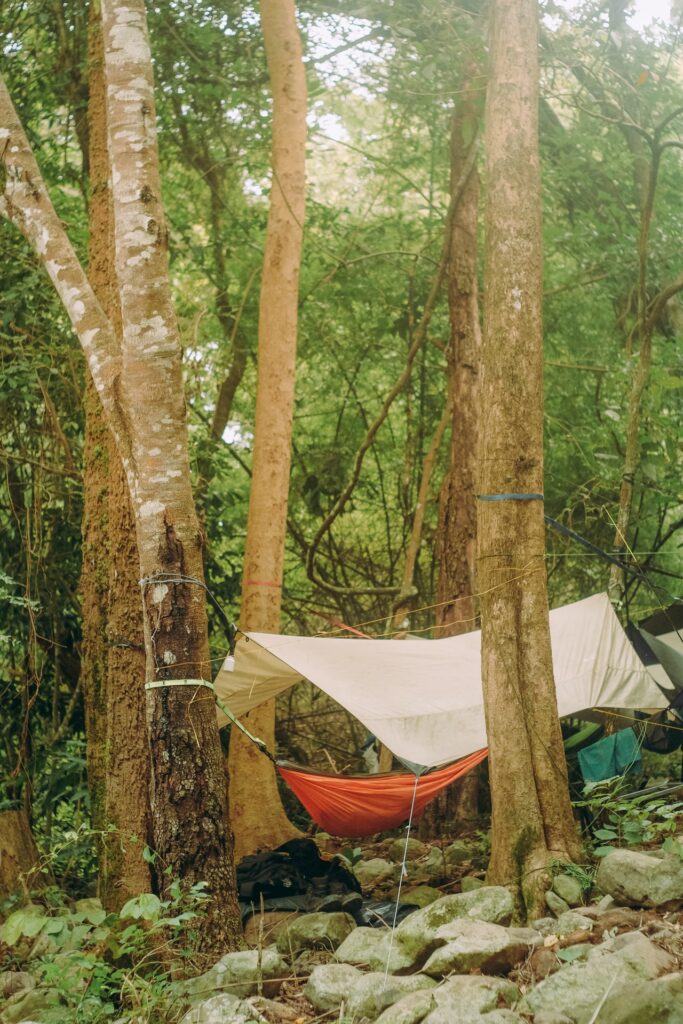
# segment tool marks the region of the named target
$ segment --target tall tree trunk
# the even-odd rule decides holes
[[[167,258],[168,236],[162,202],[156,139],[153,75],[143,0],[102,0],[109,153],[112,178],[116,266],[122,323],[122,390],[131,437],[132,461],[127,468],[134,507],[144,612],[147,681],[201,680],[211,676],[202,556],[203,541],[192,497],[179,332],[172,303]],[[219,950],[238,941],[240,921],[236,902],[224,772],[214,702],[206,687],[182,685],[147,688],[147,718],[151,756],[151,804],[154,845],[166,874],[159,879],[165,886],[174,876],[188,883],[205,881],[213,898],[203,933],[206,950]]]
[[[477,575],[482,617],[482,674],[490,759],[493,837],[489,881],[515,887],[521,918],[540,910],[550,859],[568,860],[578,853],[555,693],[549,631],[542,500],[479,500],[478,505]],[[479,451],[479,495],[538,494],[543,490],[543,439],[542,264],[538,135],[538,13],[536,0],[493,0],[490,46],[491,67],[486,109],[486,281],[481,390],[482,428]]]
[[[449,399],[452,410],[450,462],[440,493],[437,550],[439,562],[436,617],[437,637],[451,636],[470,631],[475,625],[476,494],[475,485],[477,451],[479,370],[481,355],[478,272],[478,223],[480,182],[477,167],[474,163],[453,217],[448,270],[448,290],[450,325],[450,343],[447,350]],[[426,807],[420,826],[420,834],[425,837],[439,834],[448,823],[473,819],[477,816],[480,769],[478,768],[450,786]],[[469,148],[478,134],[480,118],[477,93],[474,87],[478,68],[464,82],[451,125],[451,192],[456,189],[464,171]]]
[[[253,464],[242,589],[241,628],[273,633],[279,630],[289,481],[296,356],[299,275],[305,204],[306,80],[293,0],[261,0],[261,19],[273,97],[272,182],[260,298],[259,319],[258,374]],[[257,849],[272,848],[297,833],[282,809],[273,766],[242,734],[233,729],[230,740],[229,771],[231,782],[230,800],[236,839],[236,859]],[[273,749],[275,712],[273,701],[247,715],[248,726]]]
[[[151,889],[150,870],[142,855],[149,836],[149,755],[147,747],[144,691],[139,683],[144,676],[144,641],[134,517],[122,465],[91,376],[86,379],[86,421],[84,475],[84,553],[81,586],[83,594],[83,672],[89,780],[93,827],[102,832],[99,844],[99,891],[106,908],[116,909],[132,896]],[[117,332],[122,330],[113,258],[114,238],[112,202],[109,177],[102,27],[97,4],[91,3],[89,31],[89,126],[90,210],[89,277],[96,295]],[[111,823],[117,830],[111,835],[106,830]]]
[[[146,706],[151,757],[151,797],[154,844],[163,873],[157,881],[164,889],[174,877],[188,884],[204,880],[211,898],[200,937],[206,953],[218,953],[240,942],[240,916],[236,900],[225,776],[214,703],[206,687],[193,683],[209,675],[208,629],[203,589],[202,539],[192,498],[179,334],[172,307],[167,262],[167,240],[160,194],[151,64],[143,0],[102,0],[109,145],[115,230],[116,267],[123,328],[121,342],[98,301],[50,201],[34,157],[2,79],[0,83],[0,143],[6,175],[0,209],[20,229],[43,262],[78,335],[117,444],[133,503],[143,598],[147,679],[158,683],[147,692]],[[174,679],[183,684],[171,687],[158,684]]]

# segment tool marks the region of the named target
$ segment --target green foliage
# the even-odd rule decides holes
[[[665,797],[652,799],[647,793],[627,800],[620,797],[627,787],[623,781],[608,780],[586,786],[586,796],[584,800],[576,802],[575,806],[587,809],[591,817],[590,834],[597,843],[593,852],[596,857],[603,857],[619,846],[661,844],[676,834],[683,817],[683,801],[672,801]]]
[[[145,893],[127,902],[118,913],[106,913],[97,900],[85,899],[71,905],[66,894],[58,890],[49,891],[43,903],[29,903],[14,910],[0,928],[0,940],[8,949],[8,962],[18,966],[29,966],[41,986],[53,991],[56,1004],[54,1020],[84,1024],[98,1024],[117,1015],[120,1020],[176,1021],[181,1012],[168,981],[169,969],[178,976],[192,966],[197,938],[194,925],[206,900],[205,885],[199,882],[186,892],[178,881],[169,888],[169,897],[163,900],[153,893]]]

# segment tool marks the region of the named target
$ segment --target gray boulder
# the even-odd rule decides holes
[[[671,974],[651,982],[634,982],[626,985],[618,991],[611,993],[605,1003],[601,1016],[612,1024],[683,1024],[683,973]]]
[[[596,883],[603,892],[611,896],[618,902],[634,906],[650,906],[657,907],[683,901],[683,860],[679,857],[656,857],[636,851],[624,850],[615,850],[601,860],[596,877]]]
[[[514,906],[510,892],[502,887],[484,887],[478,890],[446,896],[405,918],[396,928],[394,940],[395,944],[415,967],[420,966],[435,949],[445,944],[445,940],[437,936],[438,929],[449,922],[458,919],[476,920],[496,924],[508,924],[512,918]]]
[[[465,975],[451,978],[433,992],[435,1007],[424,1019],[425,1024],[459,1024],[481,1015],[497,1010],[501,1001],[509,1006],[514,1006],[519,998],[519,991],[512,983],[504,979],[479,975]]]
[[[398,1001],[383,1011],[377,1019],[377,1024],[419,1024],[435,1006],[434,990],[427,989],[414,992],[404,996]]]
[[[304,990],[305,996],[318,1011],[326,1012],[338,1009],[349,993],[360,981],[363,976],[355,967],[345,964],[328,964],[315,967],[311,973]]]
[[[433,988],[437,985],[434,980],[418,973],[407,977],[388,977],[382,972],[373,972],[364,975],[349,992],[345,1003],[347,1015],[356,1021],[362,1018],[374,1020],[387,1008],[409,993]]]
[[[17,971],[0,972],[0,999],[5,999],[21,991],[27,991],[36,987],[36,982],[33,976],[27,972]]]
[[[363,889],[370,890],[384,882],[397,881],[400,874],[400,864],[395,864],[380,858],[373,858],[366,861],[361,861],[354,866],[354,872]]]
[[[445,848],[444,854],[447,864],[452,865],[458,865],[471,860],[473,852],[472,848],[466,843],[460,840],[457,840]]]
[[[607,943],[593,949],[585,963],[574,963],[547,977],[525,995],[516,1009],[521,1013],[564,1013],[576,1024],[588,1024],[601,1001],[612,992],[618,992],[629,983],[656,977],[662,965],[662,961],[654,958],[642,943],[633,942],[618,949],[610,948]],[[645,936],[641,936],[645,943],[649,943]]]
[[[434,977],[444,977],[452,973],[465,974],[477,969],[487,973],[506,973],[529,953],[529,945],[525,939],[510,933],[505,927],[484,922],[457,919],[437,929],[436,937],[447,942],[433,952],[422,969],[428,975]]]
[[[442,892],[437,888],[427,885],[419,885],[409,889],[404,889],[401,894],[399,902],[402,904],[410,904],[421,908],[430,904],[436,900],[442,898]]]
[[[570,908],[578,906],[583,903],[583,890],[581,884],[574,876],[564,873],[560,873],[555,876],[552,887],[554,892],[567,903]]]
[[[335,950],[357,926],[351,915],[341,912],[327,913],[321,912],[309,914],[298,915],[278,934],[276,945],[279,953],[295,955],[305,949],[324,949]]]
[[[569,904],[552,890],[545,891],[545,902],[551,912],[557,917],[570,910]]]
[[[561,914],[555,923],[555,933],[559,936],[564,936],[576,931],[592,931],[594,923],[591,919],[574,910],[569,910]]]
[[[633,931],[623,933],[607,940],[598,946],[591,948],[591,958],[595,959],[615,953],[625,962],[630,964],[643,975],[649,978],[655,978],[672,970],[675,966],[675,958],[669,953],[653,942],[640,931]]]
[[[31,989],[21,989],[7,999],[2,1006],[0,1017],[1,1024],[15,1024],[26,1021],[35,1016],[39,1018],[48,1013],[52,1012],[53,1017],[61,1002],[60,994],[55,990],[35,987]]]
[[[254,1015],[248,1005],[237,997],[226,993],[220,993],[198,1004],[185,1014],[179,1024],[247,1024],[259,1020],[259,1017]]]
[[[474,891],[485,886],[485,882],[481,879],[475,876],[464,876],[461,880],[461,891],[464,892]]]
[[[367,966],[372,971],[385,971],[387,967],[387,958],[389,958],[388,968],[389,974],[400,974],[409,971],[413,966],[413,959],[406,955],[396,942],[391,943],[391,934],[390,930],[365,927],[359,927],[352,931],[336,951],[336,960],[341,963]]]
[[[179,993],[189,998],[193,1003],[223,992],[242,998],[257,993],[260,982],[264,994],[269,997],[277,995],[283,980],[289,973],[288,966],[274,946],[267,946],[261,952],[259,964],[259,951],[255,949],[227,954],[205,973],[195,978],[179,983],[178,988]]]
[[[405,851],[407,860],[412,861],[424,856],[428,853],[429,848],[426,844],[416,839],[410,837],[407,841],[407,851],[406,848],[406,839],[400,838],[392,841],[387,849],[387,855],[392,861],[400,863],[403,861]]]

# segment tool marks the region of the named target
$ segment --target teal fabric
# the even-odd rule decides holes
[[[638,741],[633,729],[629,728],[612,734],[578,752],[578,760],[584,782],[598,782],[628,773],[638,773],[642,771],[642,760]]]

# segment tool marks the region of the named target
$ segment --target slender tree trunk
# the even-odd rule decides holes
[[[28,893],[46,883],[46,878],[40,874],[40,859],[32,834],[27,812],[24,808],[16,810],[0,811],[0,901],[21,891]]]
[[[553,679],[544,555],[544,528],[542,500],[479,500],[477,574],[482,616],[482,673],[490,758],[493,839],[489,881],[515,887],[521,918],[540,910],[550,859],[570,860],[578,851]],[[536,0],[494,0],[490,44],[491,69],[487,96],[486,129],[487,190],[486,217],[486,282],[481,395],[482,427],[479,451],[479,493],[484,495],[537,494],[543,491],[542,310],[542,266],[538,137],[538,13]]]
[[[475,485],[477,452],[479,367],[481,358],[481,337],[478,276],[478,224],[480,184],[477,167],[474,163],[453,217],[448,272],[448,290],[450,325],[450,343],[447,350],[449,403],[452,408],[450,462],[440,493],[437,550],[439,565],[436,618],[436,636],[451,636],[470,631],[476,626],[475,573],[476,543],[476,504]],[[477,817],[480,768],[450,786],[427,806],[420,824],[420,834],[425,837],[441,834],[446,826]],[[478,133],[480,116],[477,96],[473,82],[477,75],[477,68],[464,82],[452,121],[451,132],[451,192],[456,189],[464,171],[469,148]]]
[[[116,909],[129,898],[152,888],[149,867],[141,855],[149,839],[149,753],[147,747],[144,691],[140,684],[145,668],[143,627],[134,518],[123,468],[91,376],[86,379],[86,425],[84,475],[84,554],[81,584],[83,595],[83,672],[89,778],[93,827],[104,832],[99,844],[99,891],[106,907]],[[97,4],[91,4],[89,59],[89,124],[90,210],[89,278],[103,309],[118,332],[122,329],[114,266],[114,232],[109,170],[102,28]],[[104,831],[111,823],[117,830],[110,836]]]
[[[275,633],[279,630],[288,496],[295,375],[299,276],[305,204],[306,82],[295,9],[292,0],[261,0],[261,19],[273,97],[272,183],[260,299],[257,396],[253,465],[242,589],[241,628]],[[231,782],[230,798],[236,838],[236,859],[257,849],[272,848],[297,833],[282,809],[273,766],[242,734],[233,729],[230,740],[229,771]],[[248,714],[248,727],[274,748],[274,702]]]

